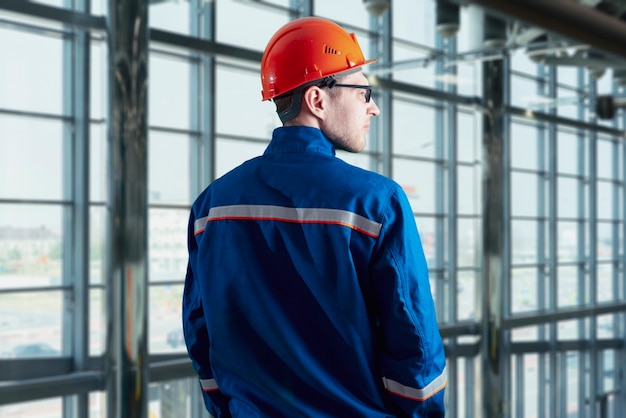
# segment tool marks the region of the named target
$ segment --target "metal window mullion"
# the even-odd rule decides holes
[[[585,164],[587,152],[586,145],[586,131],[582,129],[578,129],[577,136],[577,166],[578,180],[577,193],[578,197],[577,202],[578,215],[577,228],[577,260],[578,264],[577,275],[577,293],[578,297],[577,304],[580,308],[585,305],[586,273],[587,262],[586,251],[586,230],[585,226],[586,212],[586,179]],[[578,367],[577,372],[578,376],[578,402],[579,410],[582,411],[586,401],[586,391],[587,383],[584,375],[585,365],[585,358],[584,353],[579,352],[577,357]],[[582,341],[587,339],[585,335],[585,319],[581,318],[577,320],[578,330],[578,339]],[[577,83],[579,88],[585,86],[586,82],[585,77],[585,69],[579,68],[577,72]],[[586,109],[582,101],[578,105],[577,116],[580,121],[585,120]]]
[[[567,411],[567,390],[566,390],[568,379],[567,356],[566,351],[561,351],[558,356],[559,365],[558,370],[558,378],[562,385],[561,395],[557,402],[559,411]]]
[[[539,310],[546,310],[547,307],[545,291],[546,271],[546,245],[545,241],[546,231],[546,225],[549,221],[546,212],[547,208],[546,195],[546,184],[550,181],[548,173],[548,162],[547,143],[549,139],[546,134],[547,127],[543,123],[539,126],[537,135],[538,145],[537,165],[539,170],[542,174],[538,179],[537,192],[537,212],[538,216],[541,220],[537,222],[537,260],[538,266],[536,282],[537,296],[537,305]],[[542,389],[543,383],[543,378],[545,366],[542,355],[538,355],[537,386],[540,390],[538,391],[537,410],[533,411],[540,416],[544,415],[545,407],[545,397],[538,395],[544,392]],[[546,73],[545,66],[541,65],[538,70],[541,81],[537,87],[539,95],[547,95],[545,83]],[[538,326],[538,340],[545,340],[545,326]]]
[[[216,155],[215,108],[216,97],[215,96],[216,60],[215,56],[206,52],[199,52],[195,58],[190,68],[191,75],[190,90],[190,118],[191,130],[200,133],[191,137],[190,156],[190,200],[194,200],[210,182],[214,181],[216,174]],[[192,36],[200,39],[213,41],[215,37],[215,27],[216,3],[199,0],[193,0],[190,9],[190,30]]]
[[[613,198],[611,231],[612,239],[612,300],[619,300],[620,277],[624,277],[620,272],[620,244],[619,240],[620,234],[620,181],[619,175],[620,153],[620,144],[626,142],[619,138],[613,137],[611,142],[612,148],[612,194]],[[619,358],[619,351],[614,349],[613,360],[613,385],[616,389],[620,387],[619,372],[620,364],[624,364],[616,362]],[[623,416],[620,410],[620,403],[619,394],[616,394],[613,406],[614,416]],[[621,314],[615,313],[612,316],[613,328],[612,326],[613,336],[616,336],[618,319]],[[617,98],[620,89],[614,82],[613,87],[613,93]],[[614,118],[613,125],[614,129],[619,129],[620,122],[618,118]],[[622,224],[625,218],[621,218]],[[622,388],[622,393],[626,388]]]
[[[64,114],[72,117],[72,123],[64,123],[65,149],[65,170],[66,198],[71,199],[72,205],[64,209],[64,229],[63,282],[72,289],[63,293],[63,352],[72,356],[73,372],[87,371],[89,354],[89,211],[90,110],[89,106],[90,48],[89,32],[74,26],[73,36],[64,40],[63,49],[63,102]],[[89,396],[87,392],[63,397],[63,417],[68,418],[88,417],[89,403]],[[68,7],[73,7],[76,12],[89,12],[89,1],[66,2]]]
[[[371,169],[389,177],[393,177],[393,135],[392,124],[393,116],[392,93],[388,90],[378,90],[375,99],[380,110],[380,116],[371,119],[372,126],[369,139],[372,145],[372,151],[378,156],[372,162]],[[392,13],[386,13],[381,17],[369,16],[369,26],[376,35],[370,39],[370,53],[379,60],[371,65],[373,72],[378,68],[391,65],[393,48],[392,35]],[[391,79],[391,75],[386,73],[380,76],[383,79]],[[368,72],[367,66],[363,71]]]
[[[449,317],[448,312],[444,312],[445,292],[444,285],[449,276],[447,276],[448,270],[444,268],[445,264],[450,262],[450,254],[446,254],[445,240],[438,238],[446,236],[451,237],[451,230],[446,235],[446,217],[455,216],[444,207],[445,174],[446,167],[450,168],[453,161],[445,161],[444,152],[446,139],[445,134],[450,119],[446,119],[445,110],[448,104],[444,103],[434,107],[435,128],[434,149],[435,156],[434,183],[434,201],[435,213],[442,216],[437,216],[434,221],[435,232],[435,243],[434,266],[437,272],[434,278],[434,290],[436,305],[436,315],[440,321],[449,322],[454,321],[455,317]],[[445,72],[442,60],[437,60],[435,67],[436,76]],[[440,36],[436,36],[436,47],[440,50],[444,49],[443,41]],[[440,90],[446,86],[438,80],[435,87]],[[453,182],[450,176],[452,172],[448,172],[448,181]],[[454,289],[449,289],[449,294],[455,294]],[[448,305],[455,302],[447,301]]]
[[[620,368],[615,370],[616,375],[624,376],[626,373],[626,311],[619,315],[620,320],[616,321],[617,325],[615,329],[617,336],[621,333],[623,344],[622,348],[617,353],[615,363]],[[622,240],[626,240],[626,166],[626,141],[620,141],[622,162],[622,168],[621,189],[622,199],[621,206],[622,210],[620,219],[622,223]],[[626,412],[626,388],[623,384],[615,400],[616,406],[615,416],[618,417],[624,416]],[[620,262],[621,270],[620,268],[622,278],[626,275],[626,244],[622,243],[622,252]],[[620,300],[626,301],[626,283],[622,280]],[[622,129],[626,129],[626,112],[622,112],[621,125]],[[622,377],[622,383],[625,379]]]
[[[503,114],[502,147],[503,167],[502,165],[503,183],[502,191],[503,195],[502,220],[503,224],[502,239],[502,288],[499,299],[502,322],[511,314],[511,282],[512,278],[511,269],[511,241],[512,237],[511,230],[511,201],[512,197],[511,166],[511,117],[506,110]],[[501,361],[503,386],[502,391],[503,405],[510,405],[512,401],[512,395],[511,391],[510,344],[511,332],[503,326],[501,331],[502,357]],[[511,103],[511,55],[505,54],[503,58],[503,101],[507,110]],[[510,414],[510,409],[505,409],[506,414]]]
[[[448,321],[454,324],[457,320],[457,290],[458,268],[457,264],[458,232],[458,204],[457,200],[458,194],[458,149],[457,140],[458,136],[457,121],[458,113],[457,104],[447,101],[444,105],[444,128],[441,137],[445,146],[441,156],[447,159],[447,187],[435,190],[447,191],[446,198],[448,204],[444,211],[436,213],[448,213],[447,218],[441,218],[447,220],[447,234],[440,236],[447,236],[448,240],[440,239],[442,246],[446,244],[447,261],[444,265],[448,287]],[[457,385],[449,386],[448,404],[452,415],[458,415],[457,394]],[[456,40],[454,37],[447,39],[444,46],[446,56],[455,56],[457,47]],[[452,376],[456,376],[458,361],[456,357],[451,363],[450,369]],[[446,90],[451,93],[457,93],[456,84],[449,83]],[[448,343],[452,348],[456,348],[457,338],[451,338]],[[452,65],[448,71],[456,76],[457,67]],[[447,148],[447,157],[443,154]]]
[[[313,16],[313,6],[314,0],[290,0],[290,9],[292,10],[291,15],[293,19],[301,17],[309,16]]]
[[[198,52],[190,67],[190,126],[192,130],[201,133],[191,138],[190,155],[190,204],[216,176],[216,155],[215,106],[217,99],[215,92],[216,66],[216,59],[214,55],[204,52]],[[191,36],[203,39],[215,40],[216,3],[199,0],[192,0],[190,11],[190,30]],[[190,409],[189,413],[191,418],[202,418],[206,412],[197,379],[193,377],[190,381],[191,392],[190,397]]]
[[[548,126],[548,174],[550,187],[548,193],[548,219],[549,236],[548,261],[549,269],[548,294],[548,310],[552,312],[557,309],[558,283],[558,171],[558,143],[557,126],[551,122]],[[547,355],[549,359],[548,380],[549,384],[548,397],[548,416],[558,416],[556,399],[560,395],[557,391],[557,358],[555,349],[557,337],[557,323],[552,321],[549,325],[549,344],[551,348]],[[548,97],[557,99],[557,75],[555,66],[549,66]],[[556,109],[551,109],[550,113],[556,114]]]
[[[523,354],[518,354],[513,356],[514,361],[515,373],[515,399],[516,399],[514,412],[515,411],[514,418],[522,418],[525,416],[524,413],[524,372],[525,370],[523,362]]]
[[[589,252],[588,256],[589,260],[588,266],[589,276],[589,303],[595,306],[597,302],[597,223],[598,219],[597,210],[597,146],[598,136],[596,131],[593,130],[589,132],[589,153],[588,157],[589,175]],[[596,418],[595,400],[599,390],[598,355],[596,344],[596,315],[590,316],[590,333],[589,337],[590,345],[589,354],[590,368],[589,391],[590,413],[589,418]],[[595,100],[597,93],[597,84],[592,78],[589,83],[589,96],[590,100]]]
[[[438,319],[450,323],[456,322],[456,294],[456,279],[457,213],[456,192],[457,186],[456,107],[454,103],[447,102],[435,108],[435,158],[437,162],[435,168],[435,213],[442,215],[435,218],[435,243],[434,266],[437,272],[435,281],[436,307]],[[435,33],[437,49],[443,51],[444,56],[454,56],[456,49],[455,39],[444,40],[439,34]],[[458,414],[457,408],[457,391],[454,384],[447,389],[447,410],[453,415]],[[458,357],[450,358],[447,366],[452,376],[456,376]],[[446,73],[446,68],[441,60],[436,60],[434,72],[438,75]],[[455,86],[436,81],[436,89],[455,92]],[[456,338],[451,338],[447,343],[451,351],[455,352]],[[447,71],[456,73],[456,66],[450,66]],[[444,286],[447,282],[448,289],[447,295]],[[448,236],[447,240],[438,238]],[[446,190],[448,195],[443,196]],[[444,206],[447,200],[448,206]],[[447,305],[447,311],[443,310]]]
[[[477,407],[475,404],[475,391],[473,385],[470,383],[476,381],[475,370],[476,364],[469,356],[464,362],[466,379],[464,383],[465,389],[465,418],[471,418],[474,416],[474,412]],[[453,378],[457,378],[454,375]],[[461,416],[460,414],[457,416]]]

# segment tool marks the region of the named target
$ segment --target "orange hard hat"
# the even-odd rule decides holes
[[[269,41],[263,55],[261,66],[262,96],[263,101],[272,99],[307,83],[365,65],[377,60],[365,60],[355,35],[347,32],[339,25],[329,20],[317,17],[305,17],[290,21],[278,30]]]

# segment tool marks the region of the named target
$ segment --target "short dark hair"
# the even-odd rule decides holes
[[[291,105],[293,97],[293,92],[288,92],[288,93],[275,97],[273,100],[275,104],[276,108],[276,112],[280,114],[281,113],[287,110]]]
[[[298,116],[292,112],[296,109],[299,114],[301,103],[293,103],[294,97],[297,100],[302,100],[302,94],[307,88],[313,86],[324,87],[324,81],[327,79],[325,78],[301,86],[282,95],[275,97],[273,100],[276,106],[276,112],[281,116],[281,120],[284,122],[296,116]],[[339,77],[331,76],[334,80],[338,81],[345,77],[345,75],[340,75]],[[331,96],[335,95],[335,89],[330,88],[328,91]],[[290,110],[289,114],[285,119],[280,115],[286,115],[284,114]]]

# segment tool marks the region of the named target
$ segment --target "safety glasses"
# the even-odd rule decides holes
[[[337,87],[354,88],[363,89],[366,91],[365,94],[365,103],[369,103],[371,98],[372,92],[372,87],[370,86],[365,85],[345,84],[340,84],[336,83],[331,86],[328,87]]]
[[[323,79],[321,83],[318,84],[319,87],[328,87],[326,88],[341,87],[349,88],[364,89],[365,91],[365,102],[369,104],[371,97],[373,88],[371,86],[367,85],[345,84],[341,84],[337,83],[337,81],[332,75]]]

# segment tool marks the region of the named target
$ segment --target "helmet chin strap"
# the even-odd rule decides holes
[[[343,77],[363,70],[359,67],[336,74],[332,75],[307,83],[292,90],[291,102],[288,108],[281,112],[277,112],[282,124],[296,117],[300,113],[302,95],[305,89],[310,86],[315,85],[331,88],[337,83],[336,76]]]

